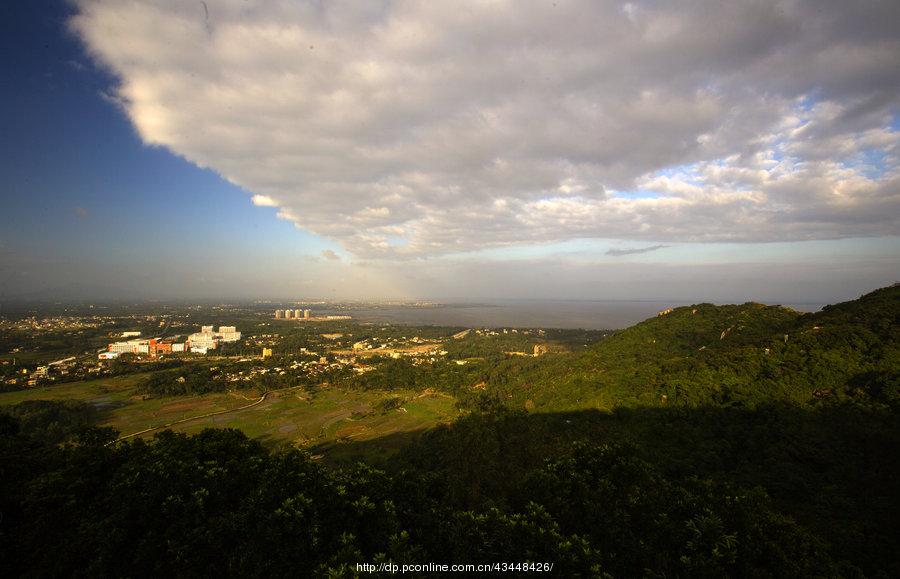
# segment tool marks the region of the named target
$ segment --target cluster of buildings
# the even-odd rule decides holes
[[[313,321],[327,321],[350,320],[352,316],[344,315],[335,315],[313,316],[311,310],[307,309],[279,309],[274,312],[275,319],[284,319],[288,320],[292,319],[296,320]]]
[[[262,375],[276,375],[280,376],[293,375],[300,377],[310,378],[323,375],[330,370],[348,369],[360,374],[373,370],[373,367],[359,364],[355,358],[340,357],[331,361],[326,357],[322,356],[315,360],[293,360],[282,366],[269,367],[257,365],[237,371],[223,371],[217,375],[213,376],[213,379],[219,379],[229,382],[249,382]]]
[[[50,382],[62,382],[87,379],[93,375],[101,375],[104,371],[101,365],[90,365],[80,362],[74,357],[69,357],[64,359],[37,366],[34,370],[30,370],[26,367],[18,369],[13,373],[4,372],[2,382],[9,386],[15,386],[22,385],[31,387]],[[2,360],[0,364],[4,365],[11,364],[15,365],[14,361]]]
[[[64,359],[49,363],[46,365],[38,366],[31,374],[27,382],[27,386],[34,386],[44,379],[48,379],[52,380],[51,373],[55,373],[61,376],[67,376],[75,365],[76,357],[69,357]]]
[[[8,320],[0,319],[0,330],[8,329],[33,332],[45,332],[74,331],[92,329],[113,325],[113,319],[108,317],[94,316],[60,316],[41,318],[32,316],[16,320]]]
[[[220,343],[227,343],[239,341],[241,338],[241,333],[233,326],[220,326],[218,331],[214,331],[213,326],[202,326],[201,332],[190,334],[188,338],[187,344],[191,352],[204,354],[209,350],[216,349]]]
[[[115,342],[109,344],[106,351],[99,354],[98,358],[102,360],[114,359],[123,354],[149,354],[157,355],[159,349],[164,340],[152,339],[146,340],[140,339],[134,339],[125,341]],[[184,343],[178,344],[179,348],[175,350],[172,343],[168,343],[162,348],[167,348],[170,352],[177,351],[183,352],[185,347]]]
[[[283,310],[279,309],[275,311],[275,319],[303,319],[307,320],[311,319],[311,310],[307,309],[296,309],[292,310],[290,309]]]
[[[140,355],[142,354],[154,357],[168,353],[178,353],[189,352],[201,354],[205,354],[210,350],[218,349],[219,344],[240,341],[241,333],[233,326],[220,326],[218,331],[214,331],[214,326],[201,326],[201,331],[189,335],[187,340],[179,343],[176,338],[148,339],[135,339],[110,343],[106,351],[100,353],[98,357],[102,360],[114,359],[124,353]],[[134,334],[126,331],[126,334]]]

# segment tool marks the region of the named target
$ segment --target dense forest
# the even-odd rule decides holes
[[[0,418],[0,573],[7,575],[289,575],[354,576],[357,562],[554,562],[554,574],[573,576],[745,576],[900,577],[900,464],[900,351],[900,287],[894,286],[810,315],[759,304],[683,307],[619,332],[582,350],[525,359],[496,359],[463,381],[393,362],[350,385],[389,388],[391,371],[405,387],[434,387],[455,393],[469,413],[457,422],[425,433],[392,435],[404,438],[405,448],[386,464],[329,466],[292,447],[271,451],[235,430],[207,430],[193,437],[164,431],[152,439],[115,442],[111,431],[90,426],[86,409],[49,406],[16,409]],[[365,442],[357,442],[359,457],[366,456]]]

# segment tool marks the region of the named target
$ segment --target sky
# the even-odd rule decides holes
[[[582,299],[808,303],[850,299],[900,279],[900,3],[884,1],[799,0],[640,2],[571,1],[345,2],[286,0],[128,0],[3,2],[0,83],[0,300],[37,299]]]

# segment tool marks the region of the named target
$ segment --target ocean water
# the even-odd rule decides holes
[[[419,325],[429,325],[475,327],[487,327],[613,329],[625,328],[657,314],[660,310],[691,304],[692,302],[614,301],[508,300],[474,304],[448,304],[423,308],[386,306],[377,308],[361,308],[347,312],[359,321]],[[824,304],[781,304],[799,311],[818,311]]]

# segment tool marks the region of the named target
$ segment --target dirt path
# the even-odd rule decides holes
[[[188,422],[240,411],[254,407],[264,402],[269,395],[284,390],[288,390],[292,388],[268,391],[262,395],[259,399],[247,405],[232,409],[221,410],[200,415],[177,420],[172,422],[142,430],[131,434],[120,436],[117,441],[123,440],[158,430],[172,427],[172,426]]]

